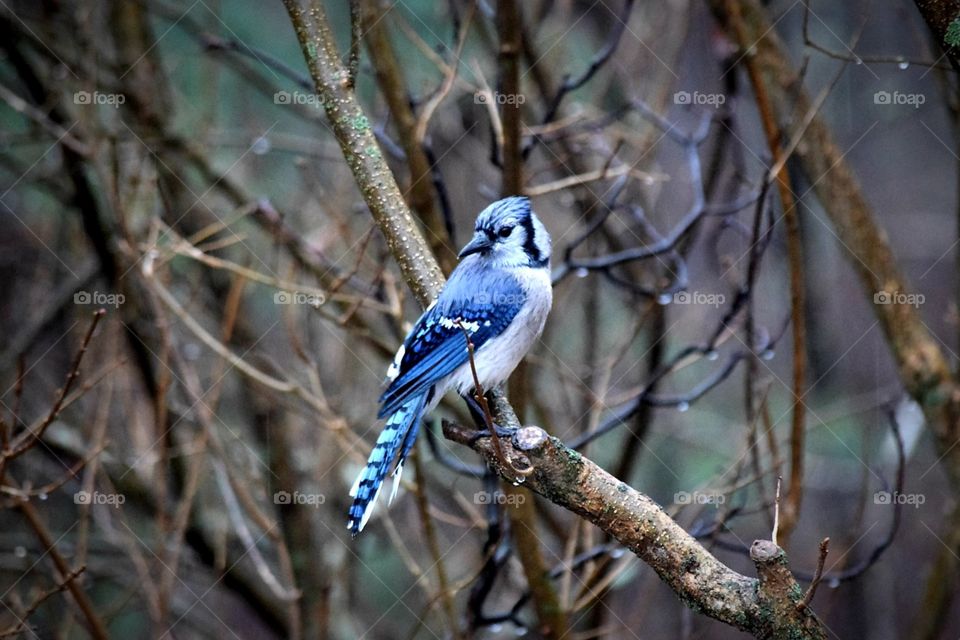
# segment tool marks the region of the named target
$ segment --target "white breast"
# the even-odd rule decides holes
[[[477,350],[474,360],[481,385],[488,390],[505,381],[540,336],[552,304],[552,286],[548,269],[523,267],[515,270],[514,275],[526,293],[527,299],[522,309],[502,334],[486,342]],[[442,392],[454,388],[461,394],[475,387],[473,375],[468,362],[453,373]],[[435,398],[437,402],[442,393],[438,393]]]

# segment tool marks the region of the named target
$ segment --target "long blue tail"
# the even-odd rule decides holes
[[[349,511],[349,520],[347,526],[353,536],[358,535],[370,518],[384,479],[395,457],[400,453],[395,472],[395,481],[393,493],[395,495],[403,462],[415,439],[428,394],[424,393],[411,398],[397,409],[388,419],[364,468],[358,476],[350,492],[354,499]]]

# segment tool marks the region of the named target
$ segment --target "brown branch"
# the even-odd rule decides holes
[[[819,553],[817,566],[812,580],[803,598],[797,606],[800,608],[807,608],[815,595],[817,589],[822,579],[825,562],[829,549],[830,538],[828,537],[822,540],[819,546]]]
[[[75,356],[64,385],[60,390],[54,403],[43,422],[35,429],[31,429],[19,435],[13,442],[9,449],[0,453],[0,477],[5,464],[23,454],[39,440],[52,422],[58,417],[62,407],[73,385],[79,376],[79,369],[95,330],[100,320],[107,313],[103,308],[93,312],[93,318],[81,343],[81,347]]]
[[[523,160],[521,150],[520,118],[521,114],[519,61],[522,50],[522,22],[520,6],[517,0],[499,0],[497,11],[497,23],[500,39],[498,58],[500,73],[500,90],[508,99],[504,101],[502,114],[503,132],[502,165],[502,180],[501,195],[506,196],[522,194],[523,182]]]
[[[423,471],[420,455],[420,451],[415,449],[411,456],[416,476],[416,485],[414,493],[426,541],[431,554],[438,581],[438,596],[453,638],[459,640],[462,635],[454,609],[453,592],[450,587],[437,536],[429,510],[429,502],[426,492],[426,475]]]
[[[481,408],[487,429],[490,435],[497,457],[498,470],[508,469],[516,475],[510,482],[519,482],[532,471],[528,468],[519,469],[508,459],[504,455],[492,413],[483,387],[480,383],[475,361],[475,347],[468,332],[461,319],[458,318],[455,323],[462,331],[465,337],[469,364],[474,383],[474,397]]]
[[[910,640],[936,640],[945,636],[944,629],[950,622],[950,610],[955,600],[956,588],[960,574],[960,504],[956,504],[941,526],[947,532],[937,554],[930,564],[931,568],[926,578],[921,601],[917,610],[912,616]]]
[[[64,577],[53,587],[44,591],[34,598],[30,605],[26,609],[18,622],[11,627],[0,632],[0,638],[15,637],[19,637],[21,632],[27,627],[29,617],[45,602],[52,596],[69,588],[68,583],[73,582],[85,569],[84,565],[74,570]]]
[[[427,239],[444,272],[449,273],[456,264],[456,256],[450,245],[451,240],[448,234],[431,185],[431,166],[421,140],[417,138],[418,121],[410,104],[403,67],[398,63],[388,32],[385,11],[378,9],[376,0],[363,0],[362,14],[365,32],[364,36],[379,88],[386,101],[395,124],[396,133],[406,156],[409,172],[409,186],[406,191],[410,206],[416,211],[427,230]]]
[[[955,486],[960,486],[960,447],[954,447],[960,433],[960,400],[943,351],[923,322],[916,308],[907,302],[885,303],[884,295],[908,293],[909,288],[892,251],[886,232],[879,226],[851,168],[844,160],[845,152],[835,142],[828,126],[820,115],[813,116],[807,124],[791,119],[794,113],[810,113],[811,100],[801,87],[798,72],[793,66],[765,11],[756,0],[741,0],[740,5],[747,43],[754,43],[751,49],[779,122],[793,122],[787,129],[792,137],[794,128],[806,126],[804,138],[794,151],[804,172],[811,178],[812,188],[833,223],[837,235],[860,279],[863,292],[874,305],[874,311],[882,326],[905,388],[923,409],[927,421],[935,434],[943,465]],[[733,35],[734,31],[726,0],[711,0],[712,10],[723,27]]]
[[[503,440],[507,455],[513,459],[526,461],[534,470],[524,483],[528,488],[591,522],[616,539],[654,569],[686,605],[704,614],[762,638],[777,640],[826,637],[825,629],[809,609],[797,609],[803,594],[789,570],[784,551],[766,539],[755,542],[751,554],[760,580],[739,574],[721,563],[648,497],[613,477],[588,459],[537,427],[524,427],[510,440]],[[444,434],[448,439],[469,446],[490,462],[496,456],[491,440],[456,424],[444,423]]]
[[[520,60],[523,50],[523,23],[521,3],[516,0],[499,0],[497,7],[497,25],[499,36],[498,64],[500,77],[499,87],[506,100],[502,102],[502,123],[503,139],[501,152],[502,166],[501,196],[523,194],[524,174],[521,126],[521,89]],[[530,499],[518,500],[511,516],[512,526],[510,532],[517,548],[517,556],[522,565],[530,590],[539,625],[539,632],[544,638],[561,639],[570,631],[565,613],[552,583],[548,577],[540,540],[537,535],[537,511],[535,503],[525,490],[513,489],[510,493]],[[529,396],[528,369],[522,362],[510,380],[510,395],[521,402],[518,408],[522,415],[524,409],[523,402]],[[528,466],[523,478],[534,470]]]
[[[312,78],[328,119],[362,196],[384,236],[406,281],[422,305],[427,305],[440,290],[443,280],[437,261],[425,249],[427,245],[380,150],[367,117],[349,86],[349,73],[340,60],[335,41],[322,4],[318,1],[284,0]]]
[[[30,501],[20,501],[17,506],[40,541],[45,552],[52,560],[61,576],[61,580],[70,592],[80,609],[87,624],[89,633],[98,640],[107,640],[109,636],[106,626],[97,614],[93,604],[88,597],[86,593],[73,579],[69,579],[74,573],[65,559],[56,548],[53,538]]]
[[[784,216],[787,237],[793,354],[792,409],[791,432],[790,478],[780,520],[780,535],[787,541],[799,517],[803,491],[805,440],[805,415],[806,339],[805,298],[802,249],[799,218],[796,201],[787,170],[781,143],[783,138],[775,116],[772,103],[762,79],[760,67],[754,57],[748,51],[742,58],[752,85],[764,132],[777,171],[775,176]],[[729,0],[728,10],[739,47],[746,53],[751,45],[740,11],[740,0]]]

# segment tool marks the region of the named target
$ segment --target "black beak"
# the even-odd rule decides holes
[[[471,254],[483,252],[491,248],[493,242],[483,233],[476,233],[468,244],[463,247],[458,256],[461,259]]]

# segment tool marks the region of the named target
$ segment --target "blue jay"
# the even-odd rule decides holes
[[[549,266],[551,243],[548,232],[532,210],[527,197],[510,197],[492,203],[478,215],[472,240],[459,252],[460,261],[437,299],[420,317],[398,351],[387,373],[387,387],[380,399],[379,418],[388,418],[366,465],[352,486],[348,528],[355,537],[368,521],[387,473],[396,458],[391,502],[396,495],[404,462],[414,443],[422,416],[435,407],[447,390],[454,389],[463,396],[476,386],[469,363],[465,330],[474,346],[474,362],[480,384],[487,390],[505,381],[540,335],[552,303],[552,289]]]

